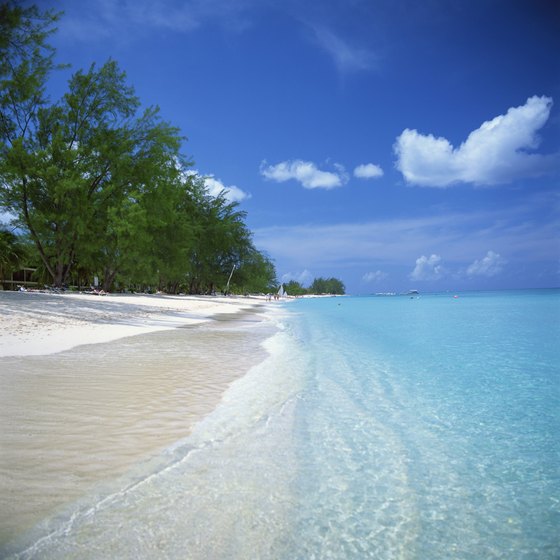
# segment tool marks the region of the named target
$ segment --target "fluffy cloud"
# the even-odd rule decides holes
[[[223,191],[226,199],[230,202],[239,202],[252,196],[235,185],[225,185],[222,180],[216,179],[213,174],[203,175],[198,170],[192,169],[185,169],[181,168],[180,162],[177,161],[176,164],[180,170],[184,181],[188,181],[190,177],[196,177],[202,179],[206,188],[211,196],[216,197],[220,195]]]
[[[362,280],[364,282],[376,282],[384,279],[387,278],[387,274],[379,270],[373,272],[369,272],[363,275]]]
[[[204,176],[204,182],[211,196],[217,197],[224,190],[226,199],[231,202],[238,202],[250,197],[250,195],[234,185],[226,186],[221,180],[217,179],[212,175]]]
[[[466,273],[470,276],[486,276],[490,277],[499,274],[502,270],[505,260],[498,254],[489,250],[484,258],[474,261],[468,268]]]
[[[522,106],[510,108],[505,115],[500,115],[489,121],[484,122],[479,128],[470,133],[466,140],[456,149],[446,138],[420,134],[417,130],[405,129],[397,139],[394,148],[397,158],[396,166],[408,182],[419,186],[445,187],[457,183],[472,183],[478,185],[490,185],[509,182],[517,178],[543,175],[557,170],[560,163],[560,154],[543,155],[527,152],[537,148],[539,144],[537,132],[547,121],[552,107],[552,98],[533,96]]]
[[[354,176],[358,178],[365,179],[372,179],[381,177],[384,173],[381,167],[375,164],[370,163],[358,165],[354,170]]]
[[[266,178],[278,182],[284,182],[290,180],[296,180],[305,188],[310,189],[321,188],[326,189],[330,189],[342,186],[348,181],[348,176],[343,166],[339,164],[335,164],[335,171],[321,171],[314,163],[301,160],[293,160],[279,163],[275,165],[268,165],[263,161],[260,168],[260,173]]]
[[[443,273],[443,269],[440,263],[441,261],[441,257],[437,255],[433,254],[430,257],[422,256],[416,259],[415,267],[410,276],[412,280],[435,280],[441,277]]]

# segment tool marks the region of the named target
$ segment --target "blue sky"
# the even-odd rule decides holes
[[[65,11],[54,40],[58,61],[71,63],[73,70],[116,58],[144,105],[159,104],[163,117],[179,127],[188,140],[183,147],[212,189],[228,188],[230,198],[240,201],[258,248],[271,255],[280,279],[307,282],[318,276],[336,276],[344,281],[350,293],[507,288],[560,286],[559,204],[560,152],[560,6],[553,0],[81,0],[41,0],[38,5]],[[62,74],[52,84],[53,98],[62,93]]]

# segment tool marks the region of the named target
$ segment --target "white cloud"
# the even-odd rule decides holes
[[[369,272],[363,275],[362,280],[364,282],[370,283],[371,282],[376,282],[385,279],[388,275],[384,272],[378,270],[373,272]]]
[[[228,201],[233,202],[238,202],[251,197],[250,194],[242,190],[238,187],[234,185],[227,186],[220,180],[215,178],[214,175],[204,176],[204,183],[207,188],[210,195],[216,197],[223,191],[225,191],[225,196]]]
[[[15,220],[17,216],[13,213],[9,211],[5,210],[0,210],[0,226],[2,225],[6,226],[11,224],[11,222]]]
[[[186,180],[190,177],[198,177],[204,181],[204,185],[212,197],[218,197],[223,190],[226,198],[229,202],[239,202],[251,197],[250,193],[246,192],[234,185],[225,185],[222,180],[218,179],[212,174],[204,175],[194,169],[181,169],[180,162],[177,161],[176,164],[182,172],[183,179]]]
[[[410,276],[412,280],[418,280],[422,281],[427,280],[435,280],[441,277],[443,273],[443,269],[441,265],[441,257],[433,253],[430,257],[422,256],[416,259],[415,267]]]
[[[474,261],[468,268],[466,273],[470,276],[477,276],[477,275],[490,277],[499,274],[502,270],[505,260],[498,254],[490,250],[489,250],[484,258]]]
[[[355,168],[353,173],[355,177],[363,179],[372,179],[382,177],[384,173],[381,167],[375,164],[369,163],[359,165]]]
[[[352,46],[341,38],[325,27],[314,25],[312,28],[315,34],[315,39],[318,45],[326,51],[333,59],[337,68],[341,72],[347,72],[368,70],[374,68],[377,64],[377,58],[371,51],[364,49]]]
[[[537,148],[539,144],[537,132],[547,121],[552,107],[552,98],[533,96],[522,106],[510,108],[505,115],[500,115],[489,121],[484,122],[479,128],[470,133],[468,138],[456,149],[446,138],[420,134],[417,130],[405,129],[397,139],[394,148],[398,159],[395,165],[409,183],[423,186],[444,187],[457,183],[472,183],[478,185],[491,185],[508,182],[523,177],[538,176],[556,171],[560,164],[560,153],[545,155],[527,152]]]
[[[120,42],[137,39],[153,30],[161,30],[181,33],[192,32],[208,22],[217,22],[232,30],[242,31],[250,26],[248,2],[233,2],[229,0],[182,0],[178,2],[174,0],[121,0],[117,3],[113,0],[98,0],[91,4],[69,0],[64,0],[61,6],[66,16],[60,20],[60,29],[62,36],[75,40],[89,41],[105,39],[112,39]]]
[[[348,181],[348,176],[342,165],[338,164],[333,165],[337,171],[321,171],[314,163],[301,160],[290,160],[274,165],[268,165],[263,161],[260,168],[260,173],[266,178],[278,182],[284,182],[290,180],[296,180],[305,188],[309,189],[322,188],[327,190],[342,186]]]
[[[306,269],[301,272],[297,273],[289,272],[282,275],[281,279],[282,283],[286,283],[293,280],[296,281],[303,286],[310,284],[313,279],[311,272]]]
[[[344,266],[368,270],[373,261],[376,267],[391,272],[391,279],[396,278],[393,268],[397,267],[406,274],[408,265],[415,262],[419,255],[449,255],[445,260],[445,276],[455,273],[465,277],[469,265],[486,254],[489,247],[501,255],[507,253],[511,265],[522,262],[527,266],[556,260],[558,253],[558,224],[554,218],[535,220],[535,215],[557,203],[555,193],[543,197],[541,193],[527,195],[522,204],[491,210],[481,209],[475,212],[436,212],[428,215],[406,218],[378,220],[358,223],[304,224],[285,226],[271,226],[254,229],[254,240],[257,247],[274,256],[278,270],[337,270]],[[425,253],[428,246],[430,253]]]

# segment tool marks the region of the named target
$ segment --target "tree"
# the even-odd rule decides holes
[[[5,186],[3,200],[18,216],[22,225],[29,231],[41,258],[55,285],[60,286],[66,282],[71,269],[80,258],[102,266],[108,284],[112,283],[118,269],[119,255],[123,255],[118,234],[122,217],[134,197],[156,187],[162,173],[178,155],[180,140],[177,129],[159,119],[157,108],[149,108],[139,117],[135,117],[139,104],[132,88],[126,85],[125,76],[114,61],[109,61],[98,70],[93,64],[87,73],[78,70],[70,79],[68,92],[58,104],[38,110],[36,126],[27,131],[27,142],[17,141],[6,151],[2,177]]]
[[[197,293],[203,291],[212,292],[217,288],[224,288],[233,267],[239,268],[251,246],[251,235],[244,222],[246,214],[238,209],[238,202],[228,202],[223,192],[215,197],[208,194],[207,190],[203,187],[197,194],[199,199],[195,201],[194,215],[195,237],[193,248],[189,256],[190,264],[190,291]]]
[[[239,267],[235,272],[233,279],[233,285],[243,293],[269,293],[275,290],[277,284],[276,273],[274,265],[270,258],[258,251],[251,245],[243,258]]]
[[[298,296],[307,294],[308,290],[305,288],[298,282],[294,280],[291,280],[284,286],[286,291],[289,295]]]
[[[48,37],[56,30],[54,26],[60,15],[50,11],[42,12],[35,6],[25,8],[12,1],[0,3],[0,149],[4,157],[7,149],[19,142],[26,144],[30,141],[30,133],[36,123],[39,109],[46,103],[45,92],[46,81],[50,72],[57,67],[53,61],[55,51],[47,42]]]
[[[190,259],[196,245],[197,235],[202,226],[197,222],[200,212],[199,199],[199,181],[195,175],[186,175],[180,166],[174,165],[172,170],[168,168],[168,175],[160,177],[155,188],[145,192],[135,205],[142,218],[141,237],[137,231],[131,239],[132,243],[140,237],[144,240],[142,246],[135,244],[136,254],[132,248],[127,254],[134,256],[130,260],[128,271],[130,279],[139,280],[157,287],[162,290],[173,293],[185,288],[192,266]]]
[[[253,246],[251,233],[245,223],[245,214],[222,193],[216,197],[209,195],[203,179],[185,171],[190,164],[180,156],[181,140],[178,129],[160,119],[158,108],[149,108],[140,113],[140,102],[115,61],[74,73],[69,80],[67,93],[53,105],[45,97],[46,80],[54,67],[54,51],[47,42],[59,15],[34,8],[22,8],[12,1],[0,4],[0,204],[16,216],[16,223],[34,243],[41,268],[56,286],[61,286],[74,276],[91,279],[94,274],[101,277],[105,290],[114,285],[149,285],[174,291],[186,285],[189,291],[198,293],[224,287],[233,267],[237,270],[232,285],[239,289],[261,289],[276,280],[273,263]]]
[[[10,208],[10,185],[6,183],[7,156],[14,150],[32,149],[32,131],[36,128],[39,110],[46,103],[45,90],[46,80],[50,72],[56,67],[53,61],[54,49],[47,43],[47,39],[55,30],[54,26],[59,16],[51,11],[42,12],[35,6],[25,8],[13,1],[0,3],[0,203]]]
[[[0,281],[8,278],[8,274],[24,266],[28,257],[28,247],[23,243],[21,239],[12,232],[5,229],[0,229]]]
[[[310,293],[318,294],[322,294],[345,295],[345,287],[343,283],[339,279],[333,278],[325,279],[320,277],[315,279],[314,280],[309,289]]]

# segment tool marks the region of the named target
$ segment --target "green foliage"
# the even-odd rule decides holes
[[[26,139],[28,131],[33,127],[39,109],[45,102],[45,84],[50,71],[56,67],[53,61],[55,51],[47,42],[48,37],[56,30],[54,26],[60,15],[50,11],[41,12],[36,6],[23,7],[16,1],[7,1],[0,3],[0,148],[3,152],[18,139]]]
[[[270,293],[274,291],[277,284],[276,273],[274,265],[270,258],[258,251],[252,245],[248,247],[247,252],[234,274],[232,278],[232,291],[242,293]]]
[[[325,278],[315,278],[310,286],[306,288],[300,283],[294,280],[292,280],[284,285],[285,290],[290,296],[313,295],[345,295],[345,287],[342,281],[335,278],[323,279]]]
[[[26,265],[29,257],[29,248],[21,238],[17,236],[12,232],[5,229],[0,229],[0,280],[9,278],[11,273],[20,269]]]
[[[322,294],[345,295],[345,287],[342,281],[338,279],[334,278],[330,278],[326,279],[322,278],[315,278],[309,289],[309,293],[316,294]]]
[[[222,194],[216,197],[210,196],[201,178],[187,172],[189,165],[180,154],[182,139],[177,128],[161,119],[157,106],[140,112],[140,102],[115,61],[110,60],[99,68],[92,64],[87,72],[79,70],[69,80],[67,93],[56,103],[48,104],[43,93],[49,73],[54,69],[53,50],[46,41],[58,16],[34,7],[24,9],[9,1],[0,6],[0,196],[0,204],[17,216],[17,224],[33,241],[40,267],[57,287],[71,281],[91,281],[94,275],[101,277],[106,291],[113,286],[143,288],[148,286],[174,292],[180,290],[198,293],[224,289],[232,269],[236,270],[231,286],[240,291],[266,288],[276,280],[272,262],[255,249],[242,212]]]
[[[284,284],[284,288],[287,293],[291,296],[300,296],[305,295],[309,293],[307,289],[303,287],[300,283],[294,280],[290,280],[287,284]]]

